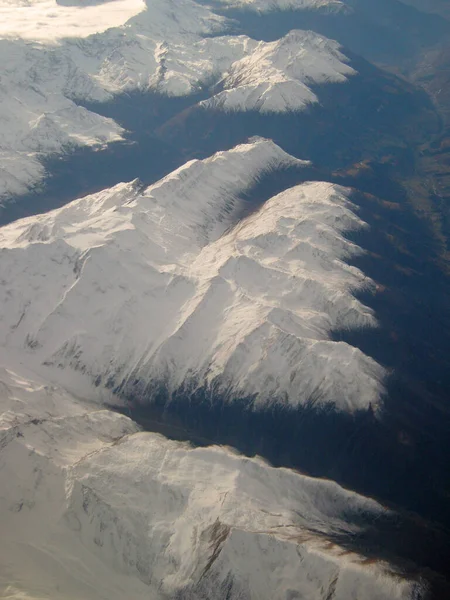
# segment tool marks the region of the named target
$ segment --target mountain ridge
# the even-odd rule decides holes
[[[193,161],[141,192],[138,183],[122,184],[43,216],[17,222],[1,230],[5,274],[10,271],[4,294],[3,344],[29,348],[44,365],[89,373],[92,381],[125,389],[133,380],[147,381],[149,400],[151,387],[163,384],[175,389],[197,379],[210,387],[218,379],[229,396],[255,396],[265,403],[273,396],[295,405],[318,392],[347,410],[378,404],[382,391],[383,369],[356,349],[330,340],[330,329],[375,326],[375,317],[351,295],[354,289],[375,289],[375,285],[359,271],[345,264],[346,257],[362,251],[343,237],[343,232],[363,227],[343,189],[326,183],[305,183],[274,196],[241,220],[246,202],[238,199],[265,174],[307,164],[286,154],[271,141],[260,139],[202,161]],[[27,272],[33,302],[23,290],[15,293],[11,282],[20,279],[18,272]],[[58,263],[59,276],[51,283],[38,275],[46,262]],[[294,391],[302,379],[301,395],[296,399]],[[86,328],[87,310],[92,316],[92,327]],[[139,280],[147,282],[138,294]],[[112,308],[110,312],[101,311],[105,303]],[[34,257],[39,257],[39,267],[33,267]],[[147,335],[139,338],[145,322]],[[343,355],[346,369],[339,367]],[[21,302],[12,299],[19,293]]]

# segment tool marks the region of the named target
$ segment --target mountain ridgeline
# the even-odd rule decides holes
[[[95,523],[95,539],[86,543],[108,563],[109,544],[105,532],[112,522],[111,547],[123,557],[128,557],[127,543],[142,554],[119,567],[153,589],[167,589],[169,598],[258,598],[258,586],[229,566],[239,553],[240,534],[260,562],[267,541],[247,542],[262,522],[295,570],[290,544],[301,540],[297,533],[279,533],[291,524],[271,525],[275,504],[252,517],[238,517],[240,486],[247,476],[260,492],[289,489],[288,473],[328,486],[332,481],[384,508],[365,507],[350,516],[348,528],[334,524],[307,530],[339,548],[340,556],[361,556],[361,569],[383,560],[390,570],[377,594],[364,582],[361,599],[444,600],[450,596],[450,249],[447,158],[450,85],[438,65],[444,64],[450,46],[450,21],[444,18],[440,1],[428,12],[419,1],[382,0],[246,2],[243,0],[181,2],[179,12],[160,0],[119,28],[46,48],[7,39],[4,44],[18,44],[14,56],[27,56],[38,75],[41,52],[47,57],[27,101],[47,116],[29,123],[14,117],[22,100],[11,102],[8,139],[13,141],[1,173],[5,174],[0,208],[1,349],[49,380],[80,396],[101,403],[123,435],[115,433],[110,448],[74,463],[75,484],[70,484],[69,530],[85,532],[86,525]],[[121,445],[136,457],[136,480],[151,463],[163,479],[165,458],[160,459],[156,434],[164,435],[165,452],[177,478],[177,456],[198,472],[206,465],[212,484],[216,458],[226,480],[239,481],[210,503],[222,506],[201,534],[197,511],[189,505],[195,527],[190,534],[201,557],[197,565],[182,544],[172,549],[171,510],[183,523],[184,493],[169,491],[164,533],[153,535],[162,548],[157,553],[121,515],[121,478],[110,507],[102,498],[103,451],[122,463]],[[360,583],[337,584],[339,570],[310,598],[347,600]],[[299,599],[306,588],[273,587],[273,597]],[[16,435],[35,440],[32,419]],[[21,95],[21,77],[9,69],[8,78]],[[405,578],[413,587],[396,588],[389,578]],[[93,472],[83,472],[83,461],[92,462]],[[268,473],[260,490],[259,468]],[[90,444],[106,444],[102,432]]]

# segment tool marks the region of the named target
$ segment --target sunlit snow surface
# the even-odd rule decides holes
[[[353,296],[354,291],[376,289],[373,282],[345,261],[362,250],[345,238],[343,233],[364,227],[344,188],[326,183],[306,183],[276,195],[248,217],[241,219],[245,206],[242,196],[264,176],[278,177],[285,168],[303,165],[269,140],[259,139],[203,161],[192,161],[142,192],[135,183],[123,184],[75,202],[49,214],[29,218],[0,229],[1,279],[0,347],[28,349],[29,360],[50,366],[53,375],[68,378],[75,372],[102,388],[111,380],[126,390],[128,383],[138,380],[146,387],[144,401],[152,401],[152,386],[165,385],[170,393],[185,385],[211,386],[229,398],[256,396],[258,403],[285,401],[293,406],[318,398],[349,411],[378,405],[383,389],[383,368],[355,347],[331,340],[332,331],[375,326],[374,314]]]
[[[51,43],[66,37],[72,37],[83,38],[96,33],[102,32],[111,27],[116,27],[126,23],[128,19],[145,9],[145,3],[141,0],[114,0],[103,2],[80,2],[72,4],[57,3],[53,0],[10,0],[0,0],[0,37],[17,37]]]
[[[261,408],[274,400],[296,407],[314,397],[349,412],[377,405],[382,395],[385,373],[382,367],[351,345],[333,340],[333,330],[376,327],[375,314],[354,297],[359,290],[375,291],[375,284],[349,262],[363,250],[345,238],[348,232],[365,228],[347,189],[324,182],[305,183],[277,194],[245,218],[244,195],[264,178],[304,165],[267,140],[257,141],[187,164],[145,190],[136,180],[75,201],[57,211],[23,220],[0,230],[0,598],[11,600],[164,600],[168,598],[228,600],[324,600],[406,600],[416,596],[417,587],[379,561],[366,559],[330,542],[335,534],[351,537],[388,514],[381,505],[336,485],[243,457],[224,447],[196,448],[139,430],[129,418],[103,409],[98,400],[110,395],[110,381],[123,387],[136,380],[143,386],[143,400],[152,401],[152,383],[165,384],[169,393],[186,383],[214,388],[223,399],[252,395]],[[118,93],[141,90],[176,96],[190,95],[214,77],[222,83],[219,94],[213,88],[204,105],[220,110],[274,112],[300,110],[319,100],[318,84],[344,84],[354,72],[337,44],[311,32],[294,32],[273,44],[227,34],[227,22],[202,3],[191,0],[162,0],[98,3],[62,2],[0,3],[0,55],[3,59],[0,92],[0,199],[23,192],[43,177],[42,159],[78,146],[101,147],[120,139],[124,132],[116,123],[79,106],[77,100],[104,101]],[[342,10],[341,2],[318,0],[225,0],[221,3],[264,11],[289,8]],[[87,405],[79,396],[97,401]]]
[[[138,432],[137,426],[126,417],[82,403],[60,388],[51,386],[16,365],[0,369],[0,598],[12,600],[106,600],[161,600],[172,598],[222,600],[268,600],[294,598],[349,600],[405,600],[413,597],[416,586],[391,571],[385,563],[365,559],[328,541],[334,534],[353,536],[388,513],[379,503],[345,490],[332,481],[313,479],[285,469],[274,469],[258,459],[247,459],[224,447],[192,448],[187,444],[170,441],[157,434]]]
[[[100,147],[120,139],[124,133],[117,123],[79,106],[80,101],[105,101],[120,93],[141,90],[172,96],[189,96],[205,86],[222,81],[223,89],[220,93],[211,88],[207,106],[227,111],[257,110],[263,113],[301,110],[318,100],[317,85],[343,84],[354,72],[337,43],[311,32],[293,32],[278,42],[270,43],[259,42],[248,37],[227,35],[228,22],[206,6],[192,0],[152,0],[142,12],[140,4],[129,4],[138,13],[122,25],[107,21],[109,12],[122,5],[118,2],[85,6],[55,6],[54,25],[45,25],[33,11],[48,4],[33,4],[25,6],[5,5],[3,19],[0,11],[0,56],[3,62],[0,90],[0,121],[2,132],[0,143],[0,202],[25,192],[45,176],[41,161],[47,156],[64,153],[76,147]],[[71,14],[79,26],[79,33],[69,31],[58,15]],[[90,11],[105,11],[105,16],[92,17],[101,33],[90,35]],[[30,12],[30,21],[16,21]],[[57,43],[46,37],[51,35],[60,37]]]

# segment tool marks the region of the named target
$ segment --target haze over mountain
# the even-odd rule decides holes
[[[0,598],[22,600],[145,598],[198,599],[437,600],[449,598],[450,526],[450,410],[450,311],[447,154],[449,82],[443,76],[450,36],[444,5],[413,0],[164,0],[97,2],[0,2],[0,126]]]

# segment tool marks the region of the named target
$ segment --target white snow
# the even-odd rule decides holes
[[[332,330],[377,326],[375,316],[353,294],[360,289],[374,289],[374,283],[347,261],[362,250],[345,238],[345,232],[365,227],[344,188],[326,183],[305,183],[274,196],[249,215],[243,196],[265,177],[281,178],[284,169],[304,166],[269,141],[259,139],[201,161],[192,161],[145,190],[136,180],[81,199],[50,213],[22,220],[0,230],[0,598],[4,600],[147,600],[182,599],[317,600],[409,600],[418,588],[381,561],[369,561],[329,541],[333,533],[352,535],[388,513],[379,503],[345,490],[332,481],[316,480],[219,447],[195,448],[141,431],[130,419],[104,409],[99,401],[111,394],[107,384],[139,380],[151,402],[152,387],[163,382],[169,393],[184,385],[212,387],[229,399],[253,394],[260,406],[275,400],[295,406],[314,398],[350,412],[380,402],[385,374],[381,366],[349,344],[331,341]],[[101,147],[121,139],[125,131],[116,123],[78,105],[79,100],[104,101],[121,92],[142,89],[175,96],[190,95],[214,81],[206,107],[223,110],[293,111],[318,101],[316,85],[343,83],[354,73],[336,43],[310,32],[294,32],[271,44],[227,34],[228,22],[204,3],[187,0],[117,0],[110,2],[71,0],[0,0],[0,130],[0,200],[25,192],[44,177],[43,159],[80,146]],[[290,9],[344,10],[344,4],[331,0],[222,0],[222,4],[262,11]]]
[[[345,189],[326,183],[309,183],[289,189],[266,202],[258,211],[242,219],[246,203],[239,198],[265,175],[279,177],[285,167],[301,167],[303,163],[291,157],[270,141],[258,139],[202,161],[192,161],[142,192],[137,183],[123,184],[72,203],[48,214],[29,218],[0,229],[0,305],[0,346],[30,353],[27,360],[49,365],[53,377],[62,377],[66,386],[72,372],[81,373],[86,381],[106,384],[111,377],[116,385],[137,379],[150,386],[162,383],[173,391],[186,384],[208,386],[215,382],[228,398],[255,394],[259,404],[277,400],[296,405],[314,396],[349,411],[377,404],[383,391],[383,369],[358,349],[330,339],[332,330],[375,326],[374,314],[353,296],[354,291],[375,286],[361,271],[345,263],[346,259],[362,250],[343,237],[343,232],[364,227]]]
[[[259,110],[263,112],[279,112],[303,109],[308,103],[317,102],[317,94],[310,89],[312,85],[345,82],[354,72],[336,43],[311,32],[294,32],[275,43],[258,42],[247,37],[226,35],[229,22],[205,6],[192,0],[149,0],[144,10],[134,1],[128,4],[135,15],[123,25],[114,27],[109,14],[120,14],[121,0],[84,6],[68,4],[56,5],[52,26],[33,13],[40,10],[47,15],[48,4],[47,0],[20,5],[12,4],[3,5],[3,9],[17,16],[13,18],[6,12],[0,28],[0,56],[4,65],[0,80],[0,123],[2,130],[0,145],[0,200],[7,200],[14,194],[22,193],[40,181],[45,174],[40,162],[48,155],[63,153],[77,146],[101,146],[121,139],[124,133],[117,123],[80,107],[77,101],[109,101],[115,94],[135,90],[150,90],[171,96],[191,95],[212,82],[220,86],[211,88],[207,106],[227,110]],[[90,11],[105,11],[105,17],[91,17],[102,31],[91,36]],[[67,14],[79,24],[78,32],[68,33]],[[21,18],[31,19],[23,24]]]
[[[224,90],[201,104],[207,107],[219,108],[230,111],[256,110],[262,113],[276,113],[302,110],[309,104],[318,102],[317,95],[307,86],[328,83],[344,83],[348,77],[354,75],[355,71],[346,63],[347,59],[339,50],[339,44],[312,32],[298,31],[294,30],[280,40],[270,43],[259,42],[253,51],[231,65],[221,84]]]
[[[121,40],[116,44],[113,59],[104,59],[99,73],[94,80],[105,89],[113,93],[120,91],[136,89],[150,89],[173,96],[193,94],[210,81],[217,81],[216,86],[210,89],[211,99],[205,101],[203,105],[228,110],[260,110],[264,112],[284,112],[288,110],[302,110],[307,103],[317,102],[317,98],[309,86],[344,82],[356,72],[347,64],[348,60],[340,50],[339,44],[313,32],[294,30],[280,40],[270,43],[256,41],[244,36],[220,36],[198,40],[190,39],[188,48],[183,40],[171,42],[164,41],[156,43],[154,38],[139,38],[139,42],[130,51],[129,44]],[[224,88],[224,92],[214,93],[216,88]]]
[[[73,37],[84,37],[104,31],[109,28],[120,26],[127,22],[131,17],[145,9],[145,4],[143,0],[110,0],[94,2],[63,3],[52,0],[0,0],[0,37],[20,37],[26,39],[38,40],[54,42],[62,38]]]
[[[17,366],[0,367],[0,565],[0,598],[7,600],[103,600],[185,598],[270,600],[300,597],[317,600],[332,596],[337,600],[406,600],[414,597],[417,586],[380,561],[367,560],[329,541],[331,534],[353,535],[388,512],[374,501],[343,489],[334,482],[310,478],[286,469],[274,469],[258,459],[248,459],[221,447],[193,448],[187,444],[170,441],[157,434],[139,432],[135,424],[123,416],[87,405]]]
[[[0,142],[0,199],[7,199],[12,194],[23,193],[45,175],[40,159],[48,155],[63,152],[71,147],[80,146],[100,146],[121,139],[123,131],[114,121],[91,112],[73,102],[74,90],[84,99],[101,100],[109,97],[74,62],[67,53],[63,54],[58,49],[22,41],[0,40],[0,54],[4,59],[0,82],[0,120],[2,135]]]

